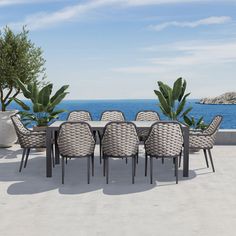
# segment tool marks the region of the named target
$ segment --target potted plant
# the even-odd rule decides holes
[[[204,120],[203,116],[198,119],[197,119],[192,116],[190,117],[186,115],[184,115],[183,118],[186,125],[190,127],[193,132],[203,132],[208,126],[209,125],[205,123]]]
[[[15,143],[17,139],[13,125],[11,121],[10,116],[16,113],[16,110],[7,110],[12,101],[21,93],[21,89],[18,85],[17,81],[20,81],[24,83],[28,83],[35,82],[38,84],[43,83],[43,80],[40,83],[38,79],[41,75],[41,79],[45,79],[45,70],[44,65],[45,61],[42,56],[42,52],[41,48],[35,46],[28,38],[28,32],[23,28],[22,32],[15,34],[9,27],[5,27],[3,31],[0,31],[0,102],[1,106],[0,117],[0,147],[7,147],[11,146]]]
[[[185,125],[189,126],[189,127],[191,130],[191,132],[202,132],[209,126],[204,122],[203,117],[201,117],[198,119],[197,119],[193,117],[194,116],[190,117],[186,115],[183,116],[183,117],[185,124]],[[194,153],[200,151],[200,149],[195,149],[191,148],[190,151],[190,153]]]
[[[173,83],[175,84],[171,87],[164,83],[160,81],[158,81],[159,90],[154,90],[155,94],[158,96],[159,102],[159,106],[164,115],[168,117],[169,119],[174,120],[178,120],[189,113],[192,109],[192,107],[185,109],[186,101],[187,97],[191,94],[189,93],[185,94],[187,82],[181,78],[179,78]]]
[[[34,125],[34,130],[46,130],[46,128],[51,121],[58,118],[59,114],[65,112],[65,110],[59,110],[55,108],[65,97],[69,93],[65,91],[70,87],[67,85],[62,86],[53,96],[52,94],[53,84],[48,84],[40,89],[36,82],[26,85],[19,81],[18,82],[19,88],[21,89],[25,97],[31,101],[31,106],[29,106],[21,100],[17,98],[14,98],[15,102],[21,106],[25,110],[20,113],[22,117],[23,121]]]

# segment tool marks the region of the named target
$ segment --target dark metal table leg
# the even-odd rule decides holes
[[[184,146],[183,163],[183,177],[188,177],[189,175],[189,129],[188,127],[184,127]]]
[[[52,136],[51,129],[49,128],[47,128],[46,133],[46,177],[52,177],[52,166],[51,151],[51,146]]]
[[[58,131],[55,131],[54,135],[55,139],[55,164],[60,164],[59,151],[57,140],[58,135]]]

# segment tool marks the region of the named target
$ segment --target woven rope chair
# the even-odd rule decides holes
[[[156,122],[156,123],[152,125],[150,132],[145,142],[145,177],[147,174],[147,160],[149,156],[150,158],[150,182],[152,185],[153,179],[153,157],[158,158],[173,158],[174,160],[175,165],[176,185],[178,182],[178,158],[181,156],[183,143],[183,136],[181,127],[179,123],[177,122]]]
[[[102,138],[102,147],[104,162],[104,175],[106,175],[106,182],[108,185],[109,171],[109,158],[128,158],[132,158],[132,183],[134,183],[134,179],[136,167],[136,159],[138,155],[138,150],[139,140],[137,134],[136,127],[133,123],[129,122],[111,122],[106,125],[103,137]]]
[[[87,158],[87,177],[88,185],[90,182],[90,160],[92,160],[92,176],[94,176],[94,158],[95,140],[90,126],[85,122],[65,122],[60,126],[58,138],[58,142],[59,152],[62,157],[62,184],[64,184],[64,178],[65,170],[64,159],[67,158]]]
[[[106,110],[108,111],[104,111],[101,115],[100,120],[103,121],[107,121],[112,122],[121,121],[121,122],[125,121],[125,117],[123,113],[121,111],[115,110]],[[101,145],[102,133],[100,132],[98,132],[98,134],[100,142],[100,164],[102,161],[102,143]]]
[[[211,150],[213,147],[215,142],[217,131],[218,131],[223,119],[223,117],[219,115],[218,115],[216,116],[215,116],[210,124],[207,129],[202,132],[193,132],[195,131],[190,132],[189,141],[189,145],[190,149],[199,150],[197,149],[201,149],[203,150],[207,166],[208,167],[209,167],[207,153],[208,150],[208,153],[210,160],[213,172],[215,172],[215,170],[212,157]]]
[[[150,111],[152,110],[148,111],[141,111],[136,114],[136,116],[135,120],[138,121],[159,121],[160,119],[160,117],[158,113],[154,111]],[[148,136],[149,132],[148,130],[138,129],[138,134],[140,141],[142,141],[146,140],[147,136]]]
[[[88,111],[80,110],[76,110],[78,111],[71,111],[68,116],[67,120],[70,121],[82,121],[82,122],[86,121],[90,121],[92,120],[91,115]]]
[[[18,138],[19,143],[21,147],[22,149],[23,147],[23,152],[19,170],[19,172],[21,172],[23,165],[24,162],[24,169],[27,165],[27,163],[31,148],[46,148],[46,132],[42,131],[34,131],[27,129],[21,121],[19,115],[16,114],[16,115],[11,116],[11,119],[15,128],[16,133]],[[25,157],[25,162],[24,160]]]
[[[104,121],[125,121],[125,117],[123,113],[121,111],[115,110],[106,110],[108,111],[104,111],[101,116],[101,119],[99,120]]]
[[[68,116],[67,121],[71,121],[82,122],[92,121],[92,118],[91,113],[85,110],[74,110],[76,111],[71,111]],[[96,140],[96,133],[94,130],[93,134]],[[66,159],[66,164],[67,162],[67,157]]]

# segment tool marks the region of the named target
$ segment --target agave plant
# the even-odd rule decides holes
[[[194,116],[190,117],[186,115],[185,114],[183,118],[186,125],[196,130],[202,130],[202,131],[206,129],[208,126],[209,125],[204,122],[204,118],[202,117],[201,117],[197,120],[193,117]]]
[[[36,124],[36,126],[47,126],[53,119],[57,119],[59,114],[65,112],[65,110],[56,110],[56,106],[63,100],[68,93],[66,91],[69,86],[67,85],[62,86],[52,97],[52,92],[53,84],[48,84],[40,89],[36,82],[26,85],[19,81],[18,82],[19,87],[26,99],[30,99],[32,103],[32,108],[26,104],[22,101],[17,98],[14,98],[15,102],[21,106],[25,111],[21,113],[24,121],[28,122],[32,122]]]
[[[174,83],[173,88],[172,88],[166,84],[160,81],[158,81],[159,90],[154,90],[155,94],[158,96],[160,109],[163,113],[163,114],[172,120],[178,120],[189,113],[192,109],[192,107],[185,109],[186,101],[187,97],[191,94],[189,93],[185,94],[187,82],[181,78],[178,78]]]

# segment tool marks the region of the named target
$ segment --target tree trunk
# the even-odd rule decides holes
[[[2,111],[6,111],[6,108],[5,103],[1,103],[1,109]]]

